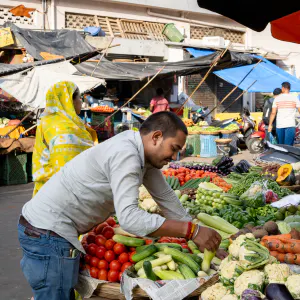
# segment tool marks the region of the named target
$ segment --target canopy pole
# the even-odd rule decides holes
[[[93,71],[92,70],[91,77],[92,77],[95,71],[99,65],[103,58],[106,54],[108,50],[108,49],[111,45],[111,44],[113,41],[114,37],[112,37],[109,43],[102,54],[96,66]]]
[[[13,128],[8,132],[7,132],[5,136],[0,136],[3,137],[9,136],[9,134],[15,130],[21,123],[22,125],[22,122],[28,118],[33,112],[34,111],[30,111],[30,112],[26,114],[20,122]]]
[[[210,67],[208,71],[207,71],[205,75],[201,80],[200,82],[193,91],[190,95],[184,102],[180,107],[181,108],[177,109],[176,114],[180,113],[179,112],[184,106],[192,97],[195,93],[200,87],[206,79],[212,70],[217,64],[220,59],[222,58],[229,48],[231,44],[232,43],[229,43],[226,49],[222,51],[216,59],[212,62]]]
[[[263,58],[268,54],[266,53],[264,57],[257,62],[252,68],[243,78],[227,95],[223,98],[221,102],[220,102],[206,115],[203,117],[205,118],[209,115],[219,106],[236,90],[240,85],[248,76],[263,60]]]
[[[147,81],[145,85],[141,88],[125,103],[120,107],[113,113],[109,116],[102,122],[95,127],[94,129],[98,128],[100,126],[106,122],[113,116],[118,112],[130,102],[143,90],[161,73],[165,67],[164,65],[163,67],[159,69],[155,75],[149,80]]]
[[[247,92],[250,88],[251,87],[258,81],[256,79],[252,84],[237,97],[230,105],[225,108],[222,112],[223,113],[229,108],[242,96]]]

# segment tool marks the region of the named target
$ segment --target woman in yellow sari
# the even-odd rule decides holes
[[[36,134],[36,140],[33,153],[33,180],[35,184],[33,196],[37,193],[44,184],[69,161],[77,155],[94,145],[92,135],[96,139],[94,130],[86,127],[78,115],[81,109],[81,102],[79,89],[74,83],[65,81],[57,83],[49,89],[46,95],[46,107],[41,117]]]

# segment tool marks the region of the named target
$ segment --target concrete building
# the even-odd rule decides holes
[[[120,46],[109,49],[108,58],[112,60],[128,59],[132,60],[161,61],[178,61],[189,57],[183,46],[210,48],[214,45],[218,48],[226,47],[226,43],[231,42],[233,49],[248,52],[268,53],[268,58],[287,71],[299,77],[300,73],[300,45],[278,41],[272,38],[269,27],[259,34],[225,17],[199,7],[196,0],[151,0],[99,0],[89,1],[75,0],[71,1],[63,0],[28,0],[24,1],[2,0],[0,6],[0,26],[6,21],[10,21],[23,28],[40,29],[59,29],[64,28],[80,30],[87,26],[100,26],[106,34],[106,38],[98,37],[87,37],[88,42],[97,47],[108,44],[113,36],[113,44],[120,44]],[[205,83],[194,96],[194,101],[212,107],[234,87],[216,76],[211,75]],[[172,100],[176,100],[176,94],[185,91],[188,95],[201,79],[201,74],[187,77],[185,80],[179,79],[172,91]],[[185,37],[184,43],[171,43],[161,32],[166,23],[174,23]],[[260,106],[263,98],[260,94],[244,96],[244,103],[239,102],[230,109],[238,112],[247,101],[250,107],[254,110]],[[31,13],[31,18],[16,17],[9,13],[9,9],[21,4],[31,8],[36,8],[35,12]],[[202,38],[210,36],[218,36],[221,38],[211,43],[204,42]],[[229,99],[225,101],[224,106],[237,96],[242,91],[236,90]]]

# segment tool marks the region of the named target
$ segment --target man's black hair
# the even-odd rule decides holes
[[[283,91],[279,88],[275,88],[273,92],[273,95],[276,96],[281,94],[282,92]]]
[[[162,88],[158,88],[156,91],[157,96],[161,96],[165,93],[164,92]]]
[[[183,122],[175,113],[166,111],[162,111],[164,112],[160,112],[153,114],[146,119],[143,123],[140,129],[141,136],[142,135],[146,135],[154,131],[158,131],[158,130],[162,132],[164,138],[169,137],[174,137],[176,134],[179,129],[187,135],[188,135],[187,127],[186,126]]]
[[[76,97],[80,96],[80,91],[78,87],[77,87],[73,94],[73,100],[77,98]]]
[[[282,84],[282,88],[283,87],[289,90],[291,89],[291,84],[288,82],[283,82]]]

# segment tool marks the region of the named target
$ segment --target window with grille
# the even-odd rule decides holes
[[[119,37],[130,39],[150,40],[164,41],[168,39],[161,33],[165,25],[164,23],[160,23],[150,22],[135,20],[122,19],[110,17],[87,15],[71,13],[67,12],[65,16],[65,24],[66,28],[75,29],[82,29],[89,26],[100,26],[102,30],[106,33],[106,36]]]
[[[206,36],[222,36],[225,40],[229,40],[233,43],[237,43],[244,44],[244,32],[234,31],[228,30],[230,29],[217,28],[201,27],[195,26],[191,26],[191,31],[190,33],[191,39],[201,39]]]
[[[11,22],[17,25],[18,26],[23,27],[21,26],[25,24],[29,25],[33,25],[34,20],[32,16],[33,12],[30,12],[31,18],[17,16],[11,15],[13,14],[8,11],[13,7],[4,7],[0,6],[0,25],[2,25],[6,22]]]

